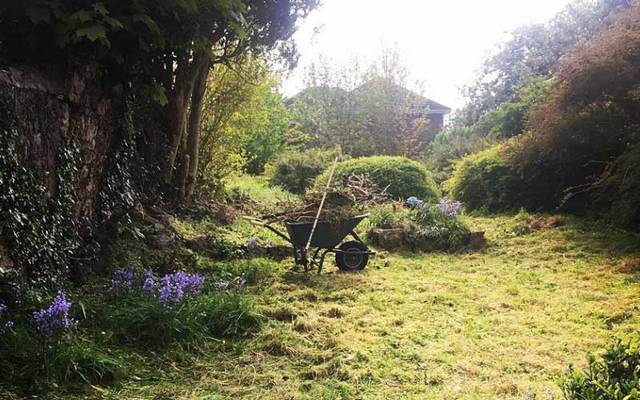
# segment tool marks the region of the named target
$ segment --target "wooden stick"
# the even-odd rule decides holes
[[[328,191],[330,187],[337,164],[338,160],[338,157],[336,157],[333,163],[332,167],[322,199],[315,218],[313,224],[307,243],[305,247],[305,252],[309,249],[312,239],[316,229],[317,225]]]

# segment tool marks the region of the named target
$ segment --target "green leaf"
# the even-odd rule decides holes
[[[84,10],[80,10],[70,15],[68,19],[73,20],[83,23],[93,20],[91,15],[88,11]]]
[[[99,40],[107,40],[106,31],[105,27],[100,24],[94,24],[94,25],[76,30],[75,35],[78,39],[84,37],[85,37],[92,42],[95,42]]]
[[[166,95],[165,88],[158,84],[159,83],[154,82],[152,87],[151,88],[151,96],[153,100],[157,101],[160,105],[165,106],[167,105],[169,101]]]
[[[114,30],[124,29],[124,26],[119,20],[112,17],[106,16],[103,19],[105,23],[109,24]]]

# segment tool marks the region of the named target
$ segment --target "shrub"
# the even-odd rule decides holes
[[[456,163],[452,177],[445,183],[445,187],[449,192],[451,196],[463,202],[468,210],[485,209],[489,211],[494,211],[513,208],[518,202],[521,185],[519,177],[509,165],[503,153],[502,145],[498,145],[477,153],[464,157]]]
[[[370,226],[382,229],[389,229],[399,227],[406,221],[408,210],[402,208],[395,204],[383,204],[371,210],[369,217]]]
[[[267,169],[267,173],[270,177],[269,181],[271,185],[277,185],[282,187],[290,192],[299,194],[303,193],[312,185],[315,178],[323,172],[340,153],[338,149],[326,150],[311,149],[313,150],[293,151],[286,152],[279,156]]]
[[[583,372],[570,367],[569,371],[562,384],[564,399],[569,400],[620,400],[624,399],[633,400],[640,399],[640,346],[619,341],[611,346],[599,358],[591,354],[588,358],[588,366]]]
[[[402,241],[404,245],[413,251],[456,251],[466,247],[470,237],[470,231],[467,225],[459,217],[460,203],[443,199],[437,204],[427,204],[419,200],[406,203],[409,208],[403,208],[397,205],[385,205],[375,208],[371,213],[370,223],[372,228],[386,229],[397,228],[402,228]],[[394,235],[390,241],[370,231],[369,239],[375,244],[384,247],[402,247]]]
[[[426,251],[456,251],[461,249],[468,243],[470,231],[467,225],[456,215],[447,214],[440,205],[430,205],[424,204],[415,208],[410,215],[410,228],[407,234],[407,241],[413,250]]]
[[[343,161],[337,165],[333,182],[338,182],[344,177],[354,174],[366,174],[382,189],[387,188],[387,192],[391,197],[404,199],[410,196],[417,196],[426,200],[437,200],[440,196],[440,192],[431,175],[424,165],[418,162],[404,157],[390,156],[372,156]],[[316,186],[324,186],[328,178],[329,169],[316,179]]]

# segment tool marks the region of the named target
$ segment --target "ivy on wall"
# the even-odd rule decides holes
[[[53,194],[47,192],[43,177],[44,172],[24,165],[18,157],[17,144],[19,133],[9,118],[3,118],[0,123],[0,235],[3,239],[15,267],[14,274],[20,277],[20,284],[29,286],[49,287],[55,284],[68,273],[69,257],[78,247],[80,243],[73,216],[74,198],[74,190],[78,173],[79,150],[77,145],[71,141],[66,142],[58,155],[56,174],[57,188]]]

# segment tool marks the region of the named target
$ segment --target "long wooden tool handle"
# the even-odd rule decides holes
[[[313,236],[315,232],[320,215],[326,199],[327,193],[330,187],[337,164],[338,160],[338,157],[336,157],[333,163],[332,167],[322,199],[315,218],[313,224],[307,243],[305,247],[305,251],[309,249]]]

